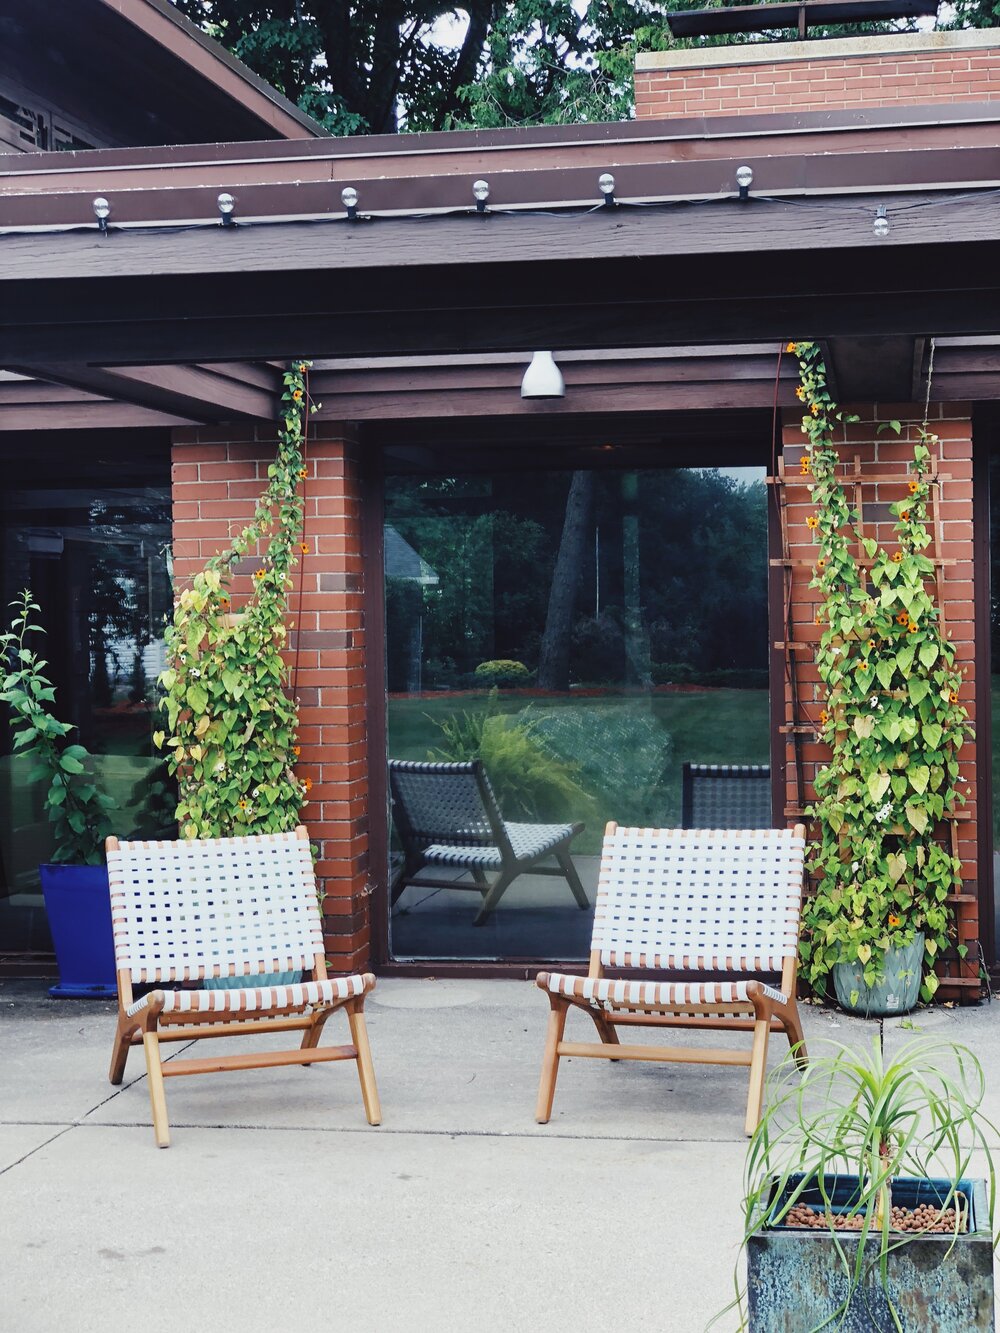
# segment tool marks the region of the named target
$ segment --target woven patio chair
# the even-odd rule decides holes
[[[584,824],[535,824],[508,822],[503,818],[481,761],[455,763],[390,760],[389,771],[395,825],[404,849],[404,865],[393,882],[391,898],[393,905],[414,877],[429,866],[461,867],[472,873],[472,884],[451,878],[420,877],[419,886],[478,891],[483,899],[473,924],[482,926],[514,879],[524,873],[564,876],[579,907],[585,911],[590,905],[569,851],[571,841],[584,829]],[[554,857],[556,866],[539,864]],[[497,872],[491,884],[487,872]]]
[[[342,1060],[355,1061],[368,1123],[380,1124],[380,1108],[363,1012],[364,997],[376,984],[372,974],[327,977],[316,885],[307,833],[301,826],[294,833],[200,840],[122,842],[111,836],[106,843],[118,980],[119,1016],[109,1076],[112,1084],[121,1084],[130,1047],[141,1044],[145,1053],[156,1143],[169,1147],[169,1131],[163,1079],[172,1076]],[[160,1043],[274,1032],[303,1032],[300,1048],[161,1061]],[[231,989],[196,988],[199,981],[221,977],[251,977],[288,971],[310,971],[312,979],[289,985],[252,984]],[[320,1047],[318,1041],[327,1018],[338,1009],[346,1010],[351,1036],[350,1045]],[[156,987],[135,1000],[132,986],[152,984]]]
[[[539,973],[536,984],[548,994],[551,1008],[536,1114],[540,1124],[550,1119],[560,1056],[750,1066],[745,1128],[750,1135],[760,1120],[768,1041],[771,1031],[784,1031],[801,1066],[807,1057],[795,998],[799,917],[804,869],[804,829],[735,831],[620,828],[610,823],[604,841],[588,976]],[[640,1026],[753,1031],[751,1050],[620,1044],[617,1028]],[[563,1041],[570,1006],[584,1010],[595,1023],[600,1044]],[[660,970],[735,974],[732,979],[662,981],[649,975]],[[605,967],[628,971],[628,980],[606,979]],[[780,972],[780,985],[767,984],[766,974]]]
[[[681,827],[686,828],[745,829],[771,827],[771,773],[768,765],[724,765],[684,763],[682,767],[682,810]]]

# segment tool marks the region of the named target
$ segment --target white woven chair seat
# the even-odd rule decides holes
[[[304,1009],[310,1006],[332,1003],[361,995],[365,990],[365,978],[359,974],[281,986],[209,990],[158,990],[150,992],[127,1008],[126,1014],[131,1018],[146,1008],[154,997],[163,996],[162,1012],[249,1013],[281,1009]]]
[[[579,826],[569,825],[532,824],[504,822],[513,852],[518,862],[535,860],[570,839]],[[423,850],[423,859],[429,863],[451,865],[475,865],[487,868],[499,868],[502,864],[502,856],[499,848],[493,845],[477,846],[466,846],[435,843]]]
[[[588,1001],[594,1005],[630,1008],[663,1010],[675,1005],[681,1008],[693,1005],[704,1005],[750,1003],[747,989],[751,979],[724,982],[712,981],[678,983],[605,979],[557,974],[542,974],[539,979],[549,992]],[[761,994],[778,1003],[785,1004],[786,998],[779,989],[756,982]]]

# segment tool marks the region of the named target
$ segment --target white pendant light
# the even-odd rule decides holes
[[[550,351],[539,352],[535,351],[522,379],[521,398],[560,398],[565,396],[565,387],[563,377]]]

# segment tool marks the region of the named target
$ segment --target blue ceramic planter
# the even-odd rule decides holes
[[[921,985],[924,948],[924,935],[918,932],[909,946],[901,949],[892,949],[887,952],[883,981],[873,987],[866,986],[863,975],[863,966],[859,962],[836,964],[833,970],[833,977],[838,1003],[848,1012],[867,1017],[880,1017],[907,1013],[917,1005]]]
[[[49,994],[57,998],[114,998],[117,993],[115,960],[107,869],[105,865],[91,866],[43,864],[39,869],[46,910],[55,949],[60,978],[58,985],[50,987]]]

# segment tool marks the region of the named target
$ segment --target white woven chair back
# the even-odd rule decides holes
[[[322,949],[322,929],[309,843],[290,833],[219,839],[123,842],[107,855],[117,967],[130,970],[133,981],[188,980],[224,975],[243,975],[311,968]]]
[[[780,971],[784,959],[796,953],[803,876],[804,840],[785,830],[697,830],[617,828],[605,834],[592,942],[606,967],[733,970],[743,972]]]

